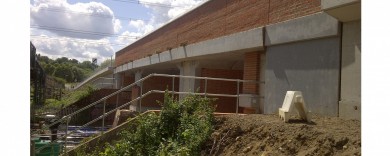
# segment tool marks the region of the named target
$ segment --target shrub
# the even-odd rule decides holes
[[[107,143],[103,151],[101,151],[99,155],[108,156],[116,155],[120,156],[127,155],[159,155],[163,156],[174,155],[200,155],[200,151],[202,146],[211,133],[212,129],[214,106],[211,105],[212,100],[210,99],[194,95],[190,95],[179,101],[166,92],[164,97],[164,101],[162,104],[162,110],[159,115],[153,113],[149,113],[142,116],[135,122],[130,124],[136,124],[136,128],[132,130],[124,131],[121,134],[121,139],[111,144]]]

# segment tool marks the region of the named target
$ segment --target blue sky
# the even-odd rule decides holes
[[[132,43],[141,37],[153,31],[173,19],[201,4],[207,0],[104,0],[97,0],[93,1],[85,0],[30,0],[30,39],[37,49],[38,53],[48,56],[54,59],[60,57],[76,58],[80,61],[90,60],[97,57],[99,63],[115,55],[115,52]]]

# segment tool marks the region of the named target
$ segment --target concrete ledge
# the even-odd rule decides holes
[[[143,58],[138,60],[135,60],[133,63],[133,68],[141,67],[145,66],[150,65],[150,58],[148,57]]]
[[[360,2],[360,0],[321,0],[321,9],[325,10],[330,9],[331,9],[344,6],[347,5],[358,2]]]
[[[257,48],[258,50],[262,50],[264,45],[263,44],[263,27],[258,27],[260,28],[256,28],[249,30],[233,34],[222,37],[193,44],[186,46],[186,51],[188,55],[187,57],[192,57],[213,54],[236,51],[240,51]]]
[[[124,64],[123,66],[122,64],[122,70],[124,70],[124,71],[128,69],[128,64]]]
[[[187,53],[184,47],[180,47],[172,49],[171,53],[172,55],[172,60],[182,59],[187,57]]]
[[[150,55],[151,62],[150,60],[151,64],[155,64],[160,62],[159,54],[155,54],[151,56]]]
[[[127,69],[132,69],[133,67],[133,62],[129,62],[127,65]]]
[[[165,51],[159,54],[160,62],[160,63],[163,62],[171,61],[172,59],[171,51]]]
[[[193,57],[215,54],[240,51],[245,52],[245,51],[262,50],[264,49],[263,40],[263,27],[260,27],[249,30],[225,36],[193,44],[179,47],[157,54],[147,57],[133,61],[132,66],[127,66],[127,68],[123,68],[120,66],[115,69],[115,73],[121,72],[154,64],[185,59]]]
[[[321,12],[316,14],[311,15],[283,22],[267,26],[266,25],[265,40],[265,45],[267,46],[299,41],[313,39],[317,38],[321,38],[339,35],[339,24],[338,20],[329,15],[325,13]]]

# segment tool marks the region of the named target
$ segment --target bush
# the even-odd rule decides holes
[[[135,122],[130,124],[136,124],[136,128],[132,130],[124,131],[121,134],[121,140],[116,141],[111,145],[107,143],[103,151],[100,152],[99,155],[107,156],[118,155],[159,155],[163,156],[174,155],[200,155],[201,148],[211,133],[213,128],[212,125],[214,119],[212,114],[215,108],[211,104],[212,100],[210,99],[194,95],[190,95],[179,101],[166,92],[164,97],[164,101],[160,115],[153,113],[149,113],[142,116]]]

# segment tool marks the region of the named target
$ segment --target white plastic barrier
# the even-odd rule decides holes
[[[311,121],[310,116],[310,112],[307,108],[305,104],[304,99],[301,92],[299,91],[287,91],[283,104],[282,108],[279,108],[279,117],[285,121],[283,122],[288,122],[295,111],[298,114],[300,118],[309,122]]]

